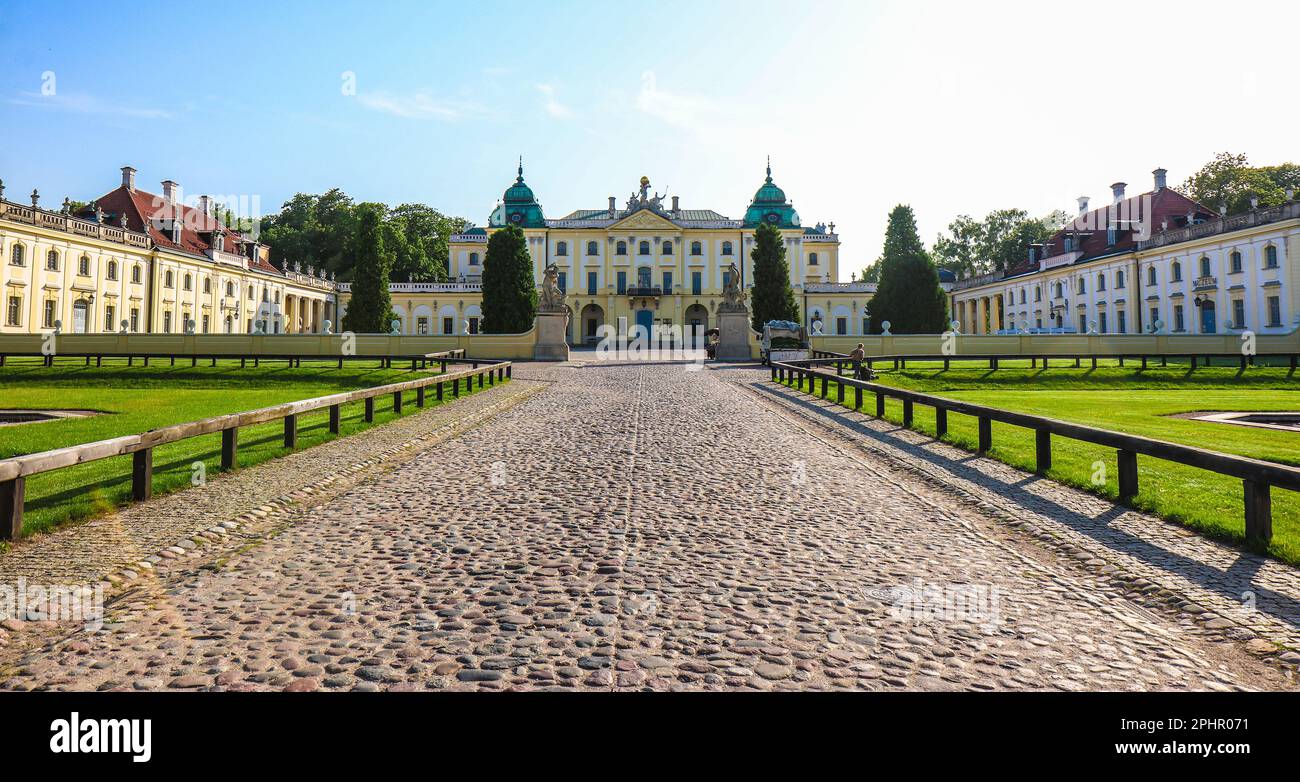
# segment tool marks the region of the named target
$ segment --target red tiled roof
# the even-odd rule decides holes
[[[1112,204],[1081,214],[1054,235],[1039,251],[1037,258],[1047,258],[1064,253],[1065,241],[1068,235],[1074,238],[1073,251],[1082,251],[1076,263],[1102,256],[1133,250],[1137,243],[1134,230],[1136,220],[1144,224],[1154,233],[1162,230],[1162,224],[1167,222],[1169,229],[1182,227],[1187,224],[1189,211],[1198,220],[1212,219],[1218,216],[1215,212],[1170,188],[1163,189],[1127,198],[1117,204]],[[1006,277],[1039,270],[1038,262],[1026,260],[1007,270]],[[1114,221],[1116,229],[1114,244],[1109,241],[1108,230]]]
[[[214,231],[219,231],[224,237],[225,253],[243,255],[238,244],[242,237],[240,233],[223,225],[215,218],[194,207],[168,202],[161,196],[141,190],[128,190],[123,185],[101,197],[95,202],[104,212],[115,215],[126,214],[128,229],[147,232],[156,246],[205,257],[212,246],[210,239]],[[279,275],[281,271],[259,256],[251,260],[244,256],[248,269]],[[173,242],[169,231],[160,230],[159,224],[174,217],[179,217],[182,222],[180,242]],[[93,211],[93,207],[88,207],[86,211]]]

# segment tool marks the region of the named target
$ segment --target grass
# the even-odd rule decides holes
[[[1300,410],[1300,379],[1284,368],[1253,367],[1240,374],[1238,368],[1216,367],[1188,372],[1187,366],[1139,370],[1136,365],[1073,369],[1073,362],[1057,362],[1047,370],[1029,368],[1027,360],[1022,367],[1005,361],[997,372],[957,365],[945,372],[941,363],[911,364],[899,371],[881,371],[878,382],[971,403],[1059,419],[1286,464],[1300,465],[1300,433],[1228,425],[1171,417],[1178,413],[1201,411]],[[1139,493],[1132,506],[1148,511],[1212,537],[1237,544],[1245,543],[1243,485],[1237,479],[1153,458],[1139,456]],[[1049,478],[1117,501],[1118,493],[1115,450],[1054,436]],[[1289,564],[1300,564],[1300,494],[1275,488],[1273,492],[1273,539],[1266,552]],[[1031,472],[1035,469],[1035,443],[1033,431],[994,421],[991,457]],[[975,451],[978,439],[976,418],[949,412],[946,442]],[[912,429],[934,436],[934,409],[917,405],[914,410]],[[902,401],[886,400],[886,420],[902,424]],[[866,393],[863,412],[875,413],[875,394]],[[854,404],[852,389],[846,389],[846,407]],[[1096,465],[1099,461],[1106,468],[1099,476]],[[832,402],[836,396],[833,382],[829,391]]]
[[[219,361],[217,366],[126,365],[126,361],[106,361],[102,367],[67,366],[43,367],[39,360],[10,359],[0,371],[0,407],[28,409],[86,409],[102,411],[104,415],[0,427],[0,459],[145,431],[162,426],[436,374],[436,365],[430,370],[383,369],[378,362],[347,362],[342,370],[329,363],[290,368],[282,364],[240,368],[238,361]],[[99,515],[131,500],[131,457],[124,455],[37,475],[27,479],[24,534],[43,531],[62,524]],[[163,493],[191,485],[200,461],[208,477],[220,472],[220,435],[215,433],[158,447],[154,453],[154,493]],[[282,421],[241,428],[239,436],[238,465],[244,468],[285,454]],[[376,398],[374,424],[365,423],[362,402],[350,404],[342,408],[340,437],[397,419],[390,395]],[[335,438],[328,430],[328,409],[298,417],[298,450]],[[403,416],[416,412],[413,390],[404,397]],[[431,391],[426,397],[426,407],[439,404]]]

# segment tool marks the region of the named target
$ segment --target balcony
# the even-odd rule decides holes
[[[657,286],[635,286],[626,288],[626,295],[631,298],[640,297],[657,297],[665,294],[664,290]]]

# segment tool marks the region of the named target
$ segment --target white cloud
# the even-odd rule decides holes
[[[557,100],[555,96],[555,88],[549,84],[537,84],[537,89],[545,98],[544,105],[544,109],[550,116],[561,119],[571,117],[573,114],[572,110]]]
[[[360,102],[369,109],[394,116],[411,119],[454,121],[469,119],[482,119],[494,116],[494,112],[481,104],[469,100],[439,97],[424,91],[404,95],[400,95],[382,91],[357,95]]]
[[[48,95],[32,92],[21,92],[19,97],[8,100],[9,104],[52,109],[84,114],[135,119],[168,119],[173,116],[172,112],[158,108],[130,106],[104,100],[95,96],[81,93],[59,93]]]
[[[715,123],[720,113],[716,102],[701,97],[670,92],[659,88],[655,71],[647,70],[642,73],[640,90],[635,99],[636,108],[641,111],[674,126],[686,129],[703,130]]]

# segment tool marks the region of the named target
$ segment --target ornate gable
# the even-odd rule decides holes
[[[675,231],[681,229],[675,223],[648,210],[638,210],[630,215],[610,225],[609,230],[635,229],[650,230],[670,230]]]

